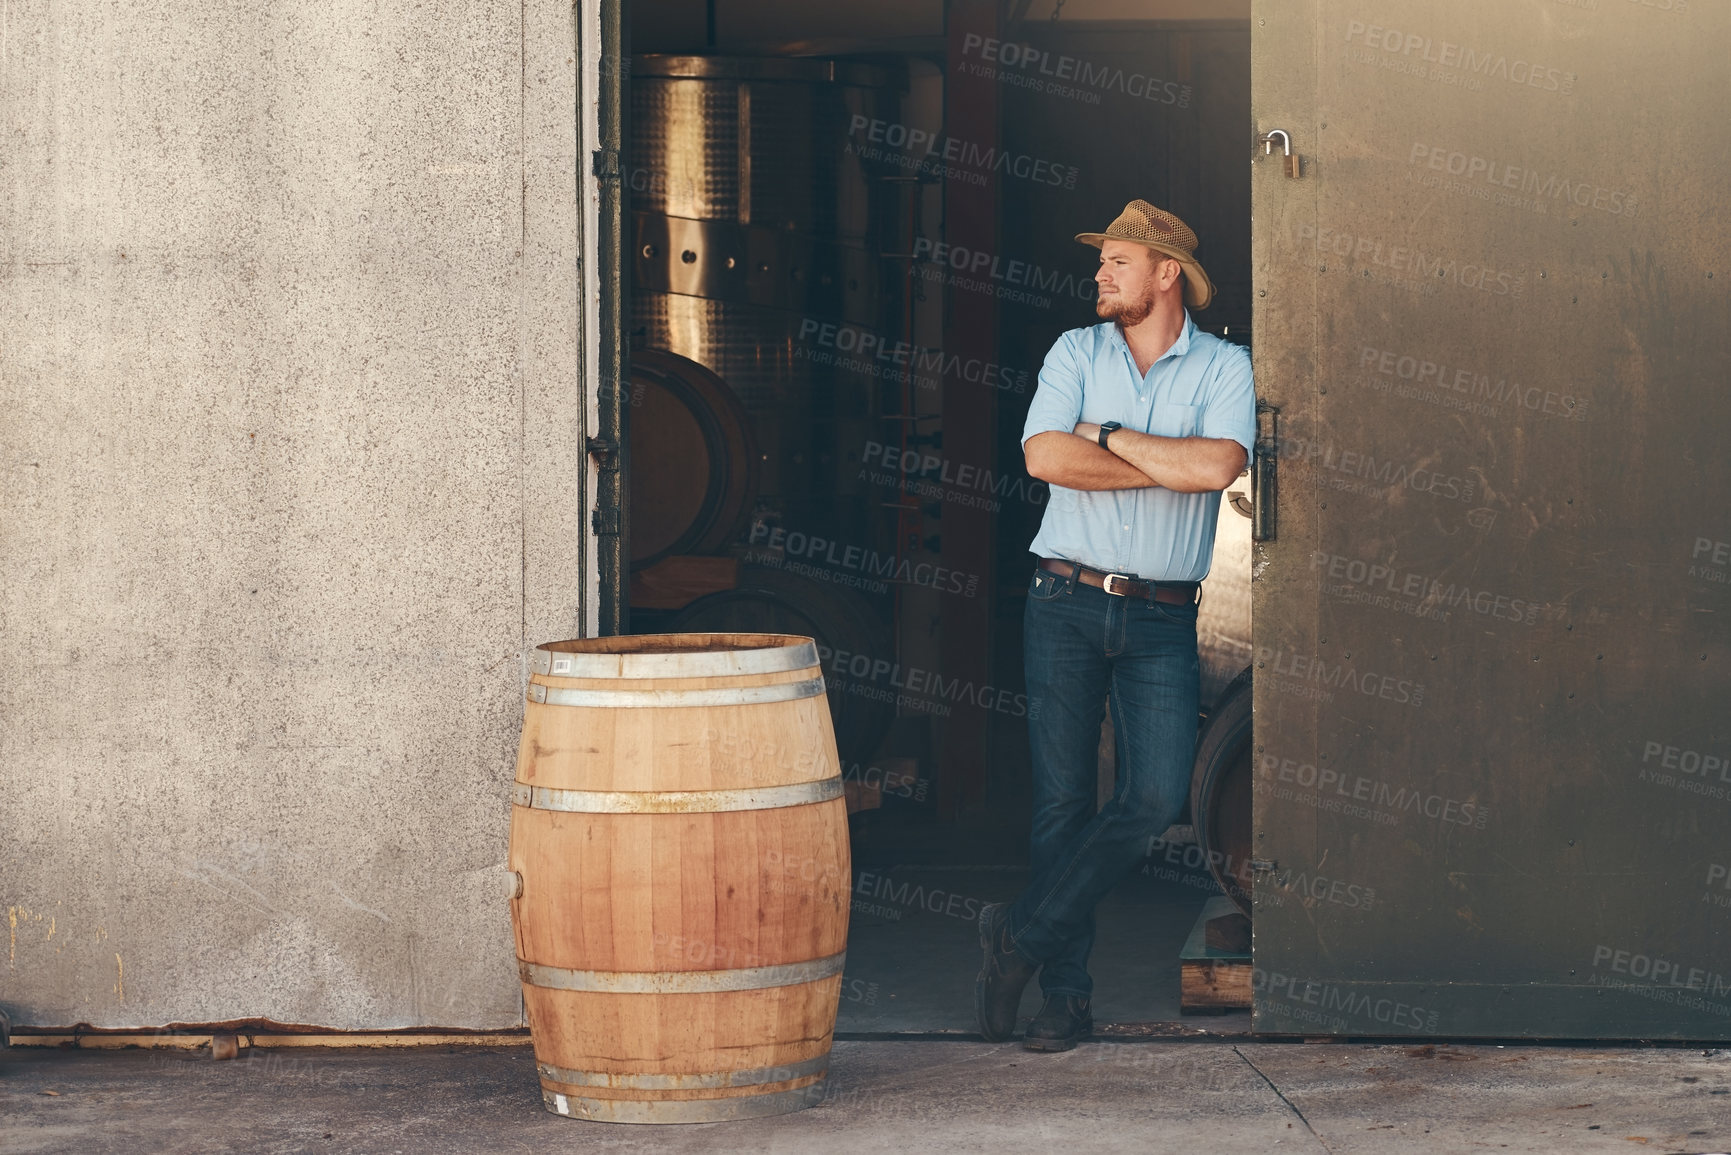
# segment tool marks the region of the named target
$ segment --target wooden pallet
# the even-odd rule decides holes
[[[1181,1014],[1208,1014],[1251,1008],[1252,964],[1249,940],[1249,920],[1228,897],[1223,895],[1210,899],[1199,916],[1181,952]]]

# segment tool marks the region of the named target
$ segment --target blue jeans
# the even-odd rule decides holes
[[[1023,619],[1033,779],[1032,882],[1010,909],[1009,930],[1012,943],[1027,960],[1041,964],[1040,985],[1047,995],[1089,996],[1093,987],[1086,963],[1093,944],[1095,903],[1144,859],[1152,842],[1181,814],[1188,792],[1198,730],[1199,668],[1196,633],[1197,607],[1117,596],[1037,568]],[[1116,788],[1112,799],[1097,812],[1097,748],[1108,690],[1116,737]]]

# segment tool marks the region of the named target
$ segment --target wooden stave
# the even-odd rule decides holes
[[[813,906],[830,901],[836,914],[834,927],[817,926],[803,943],[752,941],[717,943],[714,929],[687,931],[681,919],[680,934],[643,944],[615,942],[586,946],[586,924],[569,925],[561,935],[544,906],[557,902],[563,888],[580,887],[579,878],[596,876],[595,859],[609,857],[609,847],[632,839],[631,826],[670,828],[660,815],[560,815],[531,813],[514,815],[514,833],[520,828],[528,840],[543,826],[565,825],[584,839],[584,850],[547,864],[530,860],[531,850],[514,840],[509,865],[525,877],[523,895],[515,900],[517,957],[530,962],[585,970],[663,973],[788,964],[832,956],[846,948],[846,911],[851,896],[844,799],[797,809],[798,816],[788,820],[830,837],[798,852],[806,857],[795,863],[787,851],[772,856],[763,845],[777,824],[768,811],[738,812],[704,821],[711,846],[727,846],[745,830],[758,849],[753,861],[716,868],[716,889],[724,897],[732,885],[736,897],[718,899],[714,908],[720,921],[730,902],[767,912],[763,924],[786,926],[795,916],[803,894]],[[625,902],[610,884],[605,899],[590,900],[606,911],[609,929],[630,915],[616,915],[612,907]],[[681,816],[696,827],[698,816]],[[644,856],[652,859],[656,848],[651,845]]]
[[[840,776],[828,699],[820,692],[782,702],[743,707],[733,711],[718,707],[697,716],[678,706],[617,709],[601,706],[559,706],[526,701],[515,781],[524,785],[577,790],[715,790],[788,785]],[[790,686],[822,679],[819,666],[763,674],[690,678],[619,679],[561,678],[537,674],[530,677],[530,687],[608,691],[628,684],[633,691],[698,691]],[[722,753],[702,765],[670,758],[656,760],[657,736],[677,729],[680,741],[699,742],[712,730]],[[584,741],[597,746],[595,760],[543,761],[540,753],[580,747]],[[602,744],[621,750],[622,759],[603,756]],[[729,757],[728,751],[762,752],[763,757]],[[793,741],[789,735],[809,735],[805,743]]]
[[[525,1008],[533,1040],[554,1040],[563,1045],[535,1045],[536,1062],[600,1077],[659,1075],[703,1076],[789,1067],[828,1056],[834,1029],[810,1036],[764,1040],[756,1026],[765,1022],[832,1021],[843,978],[840,974],[818,982],[751,991],[696,995],[650,996],[561,991],[525,986]],[[736,1098],[790,1088],[760,1084],[668,1091],[622,1086],[578,1086],[537,1072],[544,1087],[592,1097],[634,1099],[677,1098]],[[711,1023],[706,1047],[689,1044],[692,1023]],[[670,1042],[679,1048],[676,1061],[656,1053],[658,1044]],[[822,1078],[822,1071],[800,1078],[809,1083]]]

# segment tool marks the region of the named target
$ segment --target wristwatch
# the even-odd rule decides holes
[[[1120,422],[1112,421],[1101,424],[1098,436],[1098,444],[1103,448],[1109,448],[1108,443],[1109,434],[1123,427]]]

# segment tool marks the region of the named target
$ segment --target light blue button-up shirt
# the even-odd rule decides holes
[[[1064,332],[1046,356],[1024,428],[1022,442],[1044,431],[1071,432],[1077,423],[1119,421],[1125,428],[1160,436],[1232,439],[1252,452],[1256,428],[1251,358],[1245,349],[1198,330],[1186,311],[1185,324],[1175,343],[1142,376],[1115,322]],[[1201,581],[1209,572],[1221,493],[1179,493],[1160,487],[1103,491],[1074,490],[1053,484],[1040,529],[1029,548],[1035,555],[1069,560],[1097,570],[1168,581]]]

